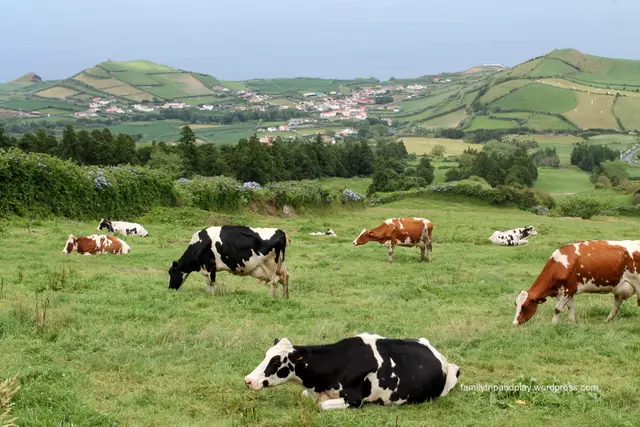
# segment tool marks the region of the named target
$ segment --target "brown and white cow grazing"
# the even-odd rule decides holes
[[[130,246],[122,240],[114,236],[93,234],[85,237],[77,237],[71,234],[68,238],[62,253],[67,254],[72,253],[74,250],[83,255],[90,255],[99,253],[128,254],[131,250]]]
[[[396,246],[412,247],[416,246],[420,248],[421,256],[421,262],[425,261],[425,249],[427,252],[427,259],[431,262],[432,254],[432,241],[431,236],[433,228],[432,222],[427,219],[421,218],[390,218],[376,228],[368,230],[365,227],[360,234],[353,242],[355,246],[363,245],[371,241],[375,241],[388,247],[388,262],[392,264],[392,257]]]
[[[606,321],[614,320],[622,302],[630,297],[635,293],[639,296],[638,305],[640,305],[640,241],[621,241],[589,240],[566,245],[554,251],[536,280],[528,291],[521,291],[516,300],[516,312],[513,324],[522,324],[528,321],[535,313],[539,304],[545,302],[547,297],[556,297],[558,300],[552,322],[557,323],[560,312],[567,306],[569,311],[569,321],[575,322],[575,317],[573,299],[574,295],[582,293],[613,293],[615,297],[613,307]]]

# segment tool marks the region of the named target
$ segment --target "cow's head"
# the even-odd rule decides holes
[[[521,233],[521,237],[525,238],[529,236],[535,236],[538,234],[533,226],[528,226],[523,228]]]
[[[365,227],[360,234],[353,242],[354,245],[357,246],[365,244],[371,241],[375,241],[383,244],[389,239],[383,235],[385,230],[378,227],[369,231]]]
[[[516,313],[512,324],[519,325],[523,324],[526,322],[534,315],[538,307],[538,305],[545,302],[547,298],[530,298],[528,292],[523,290],[519,294],[516,299],[515,303],[516,307]]]
[[[101,219],[97,229],[99,231],[105,228],[110,232],[114,232],[114,230],[112,224],[110,220]]]
[[[454,364],[449,363],[447,370],[445,384],[443,390],[440,395],[441,397],[445,396],[454,388],[458,381],[461,373],[459,366]]]
[[[169,288],[171,289],[178,290],[184,282],[185,278],[186,280],[185,274],[179,267],[177,262],[173,261],[168,271],[169,277]]]
[[[64,254],[68,254],[72,252],[77,249],[78,243],[78,239],[72,234],[70,235],[69,235],[64,248],[62,252]]]
[[[294,348],[290,341],[286,338],[276,339],[273,346],[267,350],[264,360],[251,373],[245,377],[245,382],[248,387],[254,390],[259,390],[264,387],[279,385],[286,382],[295,377],[295,368],[297,364],[302,363],[304,358],[302,353]]]
[[[325,235],[334,236],[336,236],[336,234],[332,229],[328,229],[325,233]]]

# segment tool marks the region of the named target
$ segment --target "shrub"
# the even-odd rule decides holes
[[[330,205],[338,199],[338,190],[331,188],[309,180],[293,181],[271,183],[265,186],[265,189],[269,191],[277,207],[281,207],[286,204],[296,208],[305,207],[320,207]]]
[[[563,216],[572,217],[579,217],[583,219],[588,219],[602,212],[604,207],[600,200],[590,197],[569,196],[562,199],[557,205],[558,213]]]
[[[176,183],[178,190],[187,194],[189,205],[205,210],[236,210],[240,208],[245,200],[248,191],[243,188],[238,181],[232,178],[220,176],[216,177],[196,177],[192,180],[187,182],[180,182]]]
[[[79,166],[75,163],[44,154],[28,153],[15,149],[0,152],[0,216],[14,215],[39,217],[53,215],[79,219],[106,217],[122,219],[130,219],[148,211],[154,206],[175,206],[176,196],[172,180],[160,172],[144,167],[121,166],[100,168]]]

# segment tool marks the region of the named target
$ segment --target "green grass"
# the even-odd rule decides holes
[[[202,82],[206,87],[211,88],[215,87],[220,85],[220,81],[214,77],[209,75],[197,73],[192,73],[192,76],[196,78]]]
[[[616,115],[626,130],[640,130],[640,98],[622,97],[618,98],[614,106],[614,110]]]
[[[14,101],[8,101],[0,102],[0,107],[17,110],[21,109],[24,111],[35,111],[47,108],[56,108],[70,111],[80,111],[79,107],[67,102],[52,100],[16,100]]]
[[[440,93],[435,95],[422,98],[396,102],[395,104],[402,107],[402,111],[399,115],[401,115],[403,120],[415,120],[416,115],[411,115],[411,113],[418,112],[442,103],[450,96],[450,93],[446,92],[444,93]],[[431,110],[428,114],[434,114]],[[421,113],[417,115],[424,114],[425,113]]]
[[[534,83],[525,86],[505,96],[490,104],[491,107],[528,111],[539,111],[553,113],[560,113],[575,109],[577,104],[576,97],[573,91],[539,83]]]
[[[429,129],[446,128],[457,127],[467,116],[467,112],[463,109],[441,116],[429,119],[422,121],[416,123],[423,128]]]
[[[434,146],[441,145],[446,148],[445,156],[449,156],[462,154],[464,150],[470,147],[473,147],[473,144],[465,144],[462,140],[442,138],[414,137],[403,137],[402,139],[406,148],[409,153],[415,153],[419,155],[430,154]]]
[[[137,60],[135,61],[118,62],[116,61],[109,61],[98,64],[103,68],[111,72],[126,71],[133,71],[146,74],[151,73],[166,73],[175,72],[176,70],[165,65],[159,64],[144,60]]]
[[[634,298],[624,303],[615,322],[603,323],[612,303],[611,295],[581,295],[576,298],[577,325],[568,324],[564,312],[559,325],[551,325],[554,299],[542,305],[531,322],[521,328],[512,325],[515,295],[532,284],[550,255],[561,244],[587,238],[625,239],[640,223],[634,219],[585,221],[543,217],[512,209],[438,198],[406,200],[363,211],[281,218],[242,214],[213,214],[190,210],[163,210],[139,219],[151,233],[151,238],[126,238],[133,250],[130,255],[86,257],[59,253],[68,234],[94,234],[97,222],[83,223],[61,220],[28,222],[15,219],[2,225],[0,253],[2,268],[0,379],[21,373],[14,411],[21,426],[50,425],[184,425],[327,426],[434,425],[461,426],[566,425],[566,414],[571,414],[571,425],[635,425],[638,417],[637,379],[640,369],[634,362],[638,351],[637,330],[640,313]],[[429,403],[393,408],[369,405],[357,410],[319,412],[314,404],[300,396],[302,388],[292,383],[255,392],[246,388],[242,379],[261,362],[274,337],[287,337],[295,344],[330,343],[364,331],[390,337],[426,337],[450,361],[461,366],[460,384],[446,397]],[[285,228],[294,241],[287,252],[287,265],[291,275],[290,300],[268,298],[266,287],[255,280],[219,273],[220,296],[207,294],[202,276],[193,273],[179,292],[167,290],[167,268],[183,253],[193,232],[208,225],[229,223]],[[424,216],[435,222],[433,263],[420,265],[417,249],[397,248],[392,265],[386,263],[386,249],[376,243],[356,248],[350,243],[364,226],[371,227],[392,216]],[[515,392],[481,393],[463,391],[460,386],[484,383],[510,385],[528,381],[532,378],[543,384],[598,385],[598,393]],[[511,249],[492,245],[487,241],[493,230],[533,224],[539,233],[527,245]],[[40,290],[38,308],[48,299],[45,326],[36,327],[36,290]],[[310,237],[309,232],[334,228],[337,238]]]
[[[339,178],[336,177],[332,178],[325,178],[318,181],[323,184],[333,188],[342,189],[350,189],[356,193],[365,194],[372,181],[372,178]]]
[[[556,116],[552,116],[543,114],[535,114],[528,119],[524,126],[536,130],[571,130],[576,128],[569,123]]]
[[[152,78],[157,83],[161,83],[163,86],[150,86],[144,87],[145,91],[155,96],[167,99],[171,99],[192,96],[211,95],[213,92],[205,87],[201,82],[185,72],[180,74],[161,74],[153,75]],[[180,80],[178,80],[183,78],[197,82],[197,86],[193,86]]]
[[[579,67],[583,72],[579,73],[575,78],[585,82],[591,82],[600,84],[629,85],[640,86],[640,61],[635,60],[612,58],[608,58],[585,54],[574,49],[560,49],[549,54],[549,57],[562,59],[567,62]]]
[[[571,66],[557,59],[552,59],[546,58],[531,72],[527,76],[533,78],[543,77],[547,77],[556,76],[573,73],[576,73],[578,70]]]
[[[543,62],[543,58],[540,58],[533,60],[522,63],[511,69],[506,72],[509,76],[518,77],[523,77],[527,75],[536,68]]]
[[[487,129],[505,129],[517,127],[520,125],[514,120],[502,120],[492,119],[487,116],[477,115],[473,120],[468,130]]]
[[[108,127],[112,133],[121,133],[133,135],[142,134],[145,141],[155,140],[168,142],[171,141],[178,141],[180,134],[180,123],[172,121],[164,120],[163,121],[149,122],[142,123],[136,122],[123,123]]]
[[[237,125],[222,126],[214,128],[206,128],[193,130],[197,137],[202,138],[210,142],[214,142],[217,144],[232,144],[237,143],[240,138],[247,138],[251,136],[253,132],[253,126],[250,124],[239,124]]]
[[[547,192],[553,196],[559,198],[565,197],[573,195],[594,197],[611,206],[619,206],[631,204],[631,195],[617,192],[612,189],[596,189],[593,184],[589,181],[589,175],[575,166],[570,167],[552,168],[545,167],[539,169],[539,175],[534,187]]]
[[[245,90],[247,87],[244,82],[229,81],[225,81],[221,80],[220,83],[222,86],[228,88],[228,89],[237,91],[241,90]]]
[[[488,104],[499,98],[504,96],[514,89],[517,89],[532,83],[530,80],[522,79],[516,80],[510,80],[496,85],[491,87],[487,91],[484,95],[480,97],[479,102],[483,104]]]

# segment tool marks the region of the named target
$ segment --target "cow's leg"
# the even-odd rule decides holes
[[[426,248],[425,244],[421,244],[419,247],[420,251],[420,262],[423,263],[425,259],[425,254]]]
[[[430,262],[432,261],[432,242],[431,238],[429,238],[426,243],[427,255],[427,261]]]
[[[574,298],[575,297],[571,296],[567,304],[568,310],[569,312],[568,317],[568,321],[572,323],[576,323],[574,307]]]
[[[552,319],[552,323],[555,324],[558,322],[559,315],[560,313],[565,307],[568,304],[571,297],[567,297],[566,295],[562,295],[558,297],[558,301],[555,307],[554,315]]]
[[[210,294],[215,295],[216,295],[216,286],[215,281],[216,279],[216,275],[215,266],[210,273],[206,276],[207,285],[207,289]]]
[[[624,295],[617,294],[615,295],[614,296],[614,303],[611,311],[607,318],[606,317],[605,322],[609,322],[613,320],[617,314],[622,303],[625,299]]]
[[[388,249],[388,263],[390,264],[392,263],[392,259],[395,247],[395,246],[390,243],[387,245]]]
[[[283,298],[288,299],[289,297],[289,291],[288,287],[289,283],[289,276],[288,271],[285,266],[283,266],[281,272],[281,274],[280,278],[283,288]]]

